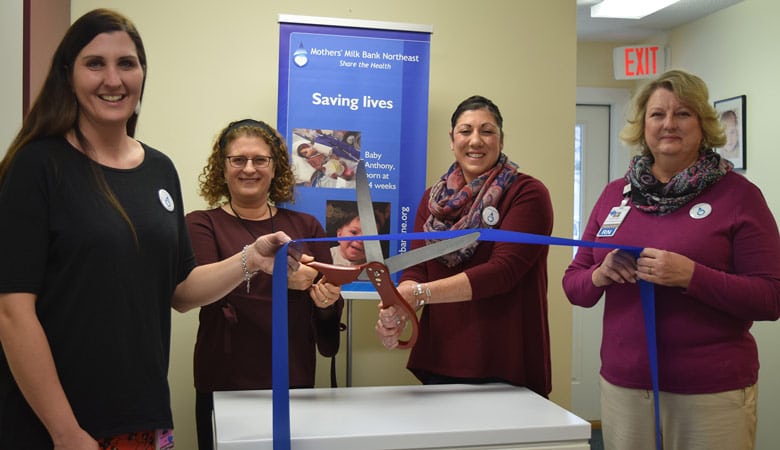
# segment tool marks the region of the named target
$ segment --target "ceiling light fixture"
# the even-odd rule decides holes
[[[679,0],[605,0],[591,7],[591,17],[596,18],[640,19],[655,12],[678,2]]]

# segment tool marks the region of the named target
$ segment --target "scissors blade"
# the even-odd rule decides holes
[[[377,226],[371,196],[370,188],[365,167],[365,161],[361,159],[358,163],[356,174],[356,183],[358,214],[360,219],[362,232],[363,235],[377,235]],[[367,240],[363,242],[367,262],[383,262],[384,258],[382,251],[380,242],[377,240]]]
[[[467,234],[449,239],[443,240],[438,242],[387,258],[384,262],[390,274],[422,262],[430,260],[461,249],[476,241],[480,235],[480,231]],[[368,280],[365,271],[359,275],[358,280]]]

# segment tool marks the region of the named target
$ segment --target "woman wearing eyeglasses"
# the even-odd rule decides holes
[[[293,201],[295,180],[290,166],[287,146],[279,133],[264,122],[247,119],[231,123],[220,132],[200,177],[200,193],[213,209],[193,212],[186,217],[198,265],[212,263],[241,250],[251,238],[282,230],[293,239],[325,237],[325,232],[316,218],[308,214],[277,207],[278,202]],[[194,378],[196,390],[196,416],[199,448],[213,449],[212,423],[213,391],[226,390],[266,389],[271,387],[271,320],[272,276],[260,272],[248,285],[241,285],[218,302],[201,308],[194,357]],[[316,348],[323,356],[332,357],[338,352],[341,313],[344,305],[339,288],[318,277],[317,271],[302,265],[300,269],[288,277],[289,351],[290,387],[314,387],[315,381]],[[303,243],[300,250],[320,262],[332,263],[328,242]]]

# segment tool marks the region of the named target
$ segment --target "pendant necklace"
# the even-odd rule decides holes
[[[255,234],[250,228],[246,222],[246,220],[241,217],[234,208],[232,204],[232,200],[233,199],[229,200],[229,205],[230,209],[241,224],[246,230],[253,238],[255,240],[259,237],[255,235]],[[271,233],[275,232],[272,210],[270,205],[268,202],[266,203],[271,227]]]
[[[225,300],[222,309],[224,315],[227,321],[232,324],[237,323],[237,314],[234,307],[229,301]],[[244,228],[253,238],[253,242],[257,240],[257,237],[242,217],[237,213],[232,204],[232,199],[229,199],[229,205],[230,209]],[[270,204],[266,201],[271,228],[272,234],[275,230],[272,210]],[[249,289],[249,285],[247,285],[247,289]]]

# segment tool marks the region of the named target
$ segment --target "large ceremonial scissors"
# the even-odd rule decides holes
[[[368,239],[363,241],[366,260],[364,264],[353,266],[341,266],[314,261],[305,264],[321,272],[329,282],[335,285],[343,285],[359,279],[370,281],[378,292],[384,309],[393,306],[405,315],[412,326],[411,335],[408,340],[399,340],[398,348],[410,348],[415,344],[419,328],[419,324],[416,312],[398,291],[392,279],[391,274],[408,267],[458,250],[476,241],[481,233],[475,232],[444,240],[384,259],[379,239]],[[356,185],[358,211],[363,236],[377,236],[377,227],[364,160],[359,160],[355,179]]]

